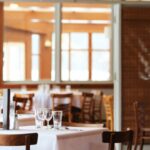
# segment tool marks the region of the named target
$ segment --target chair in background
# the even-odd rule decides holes
[[[3,128],[3,122],[0,122],[0,128]]]
[[[52,101],[52,110],[62,110],[63,112],[63,121],[66,121],[71,122],[72,120],[71,108],[72,106],[72,97],[73,97],[72,93],[53,93],[52,95],[51,93]]]
[[[93,104],[93,121],[94,123],[98,123],[102,122],[102,104],[103,92],[100,91],[99,95],[99,99],[97,100],[95,97]]]
[[[112,131],[113,131],[114,127],[114,123],[113,110],[113,96],[111,95],[103,95],[103,103],[105,111],[106,119],[106,127]]]
[[[34,145],[37,144],[38,134],[36,133],[30,133],[26,134],[0,134],[0,146],[25,146],[26,148],[26,150],[30,150],[30,145]]]
[[[32,113],[33,101],[34,94],[33,93],[29,94],[22,94],[18,93],[20,94],[14,94],[13,99],[13,100],[15,104],[15,112],[17,113],[21,113],[19,114],[24,113]]]
[[[94,94],[89,92],[83,92],[82,95],[83,101],[81,113],[81,122],[88,123],[94,122],[93,121],[93,107],[94,97],[93,99]]]
[[[104,143],[109,143],[109,145],[108,150],[114,150],[115,148],[115,143],[127,144],[127,150],[131,150],[132,148],[133,135],[133,131],[131,130],[127,130],[129,131],[117,131],[115,132],[111,131],[113,132],[109,131],[105,131],[103,132],[102,137]]]
[[[145,125],[146,121],[145,116],[146,118],[146,115],[144,111],[144,107],[143,104],[138,101],[135,101],[134,104],[135,120],[135,141],[134,150],[136,150],[139,143],[140,145],[140,150],[144,149],[143,148],[143,147],[145,140],[150,140],[150,126],[148,129]]]

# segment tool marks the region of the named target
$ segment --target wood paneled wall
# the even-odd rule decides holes
[[[146,71],[146,63],[149,68],[149,74],[150,72],[150,19],[150,5],[148,6],[124,6],[123,4],[122,11],[122,111],[123,109],[122,114],[123,118],[122,123],[123,129],[128,128],[126,127],[134,128],[134,119],[133,102],[137,100],[141,101],[143,102],[145,106],[146,116],[148,120],[146,123],[149,127],[150,125],[150,117],[148,117],[150,114],[150,73],[149,76],[149,80],[148,78],[148,74]]]

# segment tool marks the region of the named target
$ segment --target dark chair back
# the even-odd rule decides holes
[[[145,115],[144,108],[143,104],[138,101],[135,101],[134,104],[135,120],[135,124],[136,130],[139,130],[143,128],[144,126],[145,128]]]
[[[26,148],[26,150],[30,150],[30,145],[34,145],[37,144],[38,134],[36,133],[30,133],[26,134],[0,134],[0,146],[25,146]]]
[[[85,123],[89,123],[93,121],[93,106],[94,98],[93,100],[94,94],[93,93],[87,92],[83,92],[82,95],[83,101],[82,108],[81,112],[82,110],[81,115],[81,121]]]
[[[93,108],[93,122],[96,123],[101,123],[102,121],[102,104],[103,92],[100,92],[99,97],[99,99],[94,98],[96,99],[94,99]]]
[[[102,137],[104,143],[109,143],[109,149],[107,150],[112,150],[116,149],[113,147],[115,147],[115,143],[127,144],[127,150],[131,150],[132,148],[133,135],[133,131],[131,130],[127,131],[118,131],[114,132],[116,131],[110,132],[112,131],[107,131],[103,132]]]
[[[147,122],[146,118],[148,117],[149,113],[145,113],[145,108],[143,103],[141,102],[143,101],[135,101],[134,104],[135,120],[135,141],[134,150],[137,150],[138,144],[140,144],[140,150],[143,150],[144,143],[148,140],[150,140],[150,127],[148,126],[146,126],[146,122]]]
[[[24,111],[24,113],[28,112],[32,112],[33,103],[33,99],[34,95],[33,93],[27,94],[20,94],[16,93],[15,95],[14,93],[13,100],[15,104],[15,112],[18,113],[19,113],[19,111],[23,113]]]
[[[52,110],[62,110],[63,112],[63,119],[64,121],[68,120],[66,121],[70,122],[72,121],[72,116],[71,112],[72,102],[73,94],[71,93],[53,93],[52,95],[51,93],[52,101]],[[67,104],[65,103],[66,104],[62,104],[62,100],[64,100],[67,99]]]

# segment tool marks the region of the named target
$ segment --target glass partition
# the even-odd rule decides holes
[[[112,13],[111,4],[82,4],[78,3],[78,4],[63,3],[62,10],[62,50],[61,54],[62,58],[61,79],[64,81],[110,81],[112,77],[111,76],[111,57],[110,59],[111,53],[111,41]]]
[[[65,81],[69,82],[80,81],[88,82],[95,81],[112,81],[112,74],[111,55],[112,51],[111,42],[112,12],[112,4],[93,4],[67,3],[60,3],[61,7],[60,8],[62,18],[57,17],[58,13],[56,13],[56,4],[48,2],[40,3],[42,2],[4,2],[4,26],[3,71],[3,81],[55,81],[56,77],[60,77],[59,81]],[[56,49],[56,44],[57,42],[54,27],[56,22],[61,24],[61,33],[56,33],[61,35],[61,46]],[[61,53],[58,53],[60,48],[61,47]],[[59,63],[60,57],[61,59],[61,63]]]
[[[28,80],[32,81],[47,80],[55,80],[54,73],[54,67],[53,63],[55,58],[53,57],[52,44],[52,34],[54,31],[54,11],[55,11],[53,3],[28,2],[21,2],[15,3],[9,2],[5,2],[4,5],[4,43],[3,54],[4,52],[3,59],[3,81],[23,81]]]

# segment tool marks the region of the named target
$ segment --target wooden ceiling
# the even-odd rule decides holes
[[[46,34],[48,32],[53,32],[54,30],[54,3],[30,2],[24,2],[14,3],[18,5],[11,5],[13,4],[7,2],[6,4],[5,2],[4,15],[4,26],[11,29],[15,29],[20,30],[36,33],[42,34]],[[62,19],[65,23],[62,24],[62,28],[63,32],[104,32],[104,28],[111,25],[111,5],[107,4],[83,4],[66,3],[62,4],[63,11],[62,14]],[[64,8],[70,8],[74,10],[69,10],[65,11]],[[11,6],[16,6],[14,7]]]

